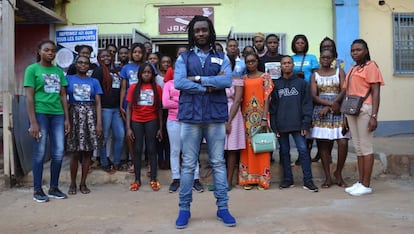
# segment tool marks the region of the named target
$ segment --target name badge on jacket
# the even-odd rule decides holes
[[[223,59],[215,57],[211,57],[211,63],[215,63],[221,65],[222,65],[223,61]]]

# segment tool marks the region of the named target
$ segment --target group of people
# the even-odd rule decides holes
[[[372,132],[376,129],[379,106],[379,92],[383,79],[376,63],[371,61],[367,43],[359,38],[351,44],[351,55],[355,63],[346,76],[333,39],[324,38],[320,44],[319,62],[316,56],[308,53],[309,45],[306,35],[296,35],[291,42],[292,56],[279,54],[279,37],[275,34],[256,33],[252,40],[253,46],[246,46],[241,53],[237,40],[229,38],[224,49],[217,45],[213,23],[205,16],[195,16],[188,25],[188,48],[180,47],[174,64],[172,57],[155,54],[142,43],[134,43],[131,47],[107,48],[98,52],[98,64],[90,64],[91,47],[83,45],[77,47],[78,56],[66,75],[52,63],[57,51],[54,41],[43,41],[38,47],[38,62],[29,66],[26,70],[24,81],[27,97],[27,106],[30,122],[29,134],[33,137],[33,154],[34,200],[40,202],[48,201],[50,197],[61,199],[68,197],[58,189],[58,181],[64,150],[72,153],[70,194],[77,194],[76,177],[79,163],[83,164],[79,189],[80,193],[90,193],[85,181],[95,149],[98,153],[102,168],[109,173],[121,169],[121,155],[125,140],[136,179],[129,186],[131,191],[138,191],[141,185],[141,154],[148,156],[148,174],[151,188],[157,192],[161,187],[156,175],[158,167],[171,168],[172,182],[169,188],[170,193],[179,190],[179,211],[176,223],[176,228],[186,228],[191,217],[190,208],[193,189],[199,192],[204,190],[199,180],[199,162],[200,144],[205,140],[214,183],[212,189],[217,200],[217,218],[227,226],[236,226],[236,220],[229,212],[227,191],[232,189],[234,173],[238,170],[236,183],[248,191],[255,186],[260,190],[269,189],[271,176],[270,165],[273,152],[253,153],[251,137],[258,128],[272,130],[279,142],[280,163],[283,167],[283,179],[278,188],[283,189],[294,187],[289,137],[294,139],[299,156],[296,164],[302,167],[304,188],[317,193],[318,187],[313,183],[311,167],[311,151],[314,139],[317,145],[317,157],[321,159],[326,178],[321,188],[328,188],[334,184],[346,187],[345,191],[355,196],[371,193],[370,181],[373,164]],[[359,180],[349,188],[341,174],[347,155],[348,140],[351,136],[357,153]],[[366,95],[359,116],[341,113],[341,104],[347,95]],[[50,188],[47,196],[42,189],[42,175],[47,139],[50,138],[51,170]],[[330,169],[332,147],[335,140],[338,145],[338,155],[337,166],[332,180]],[[112,131],[113,154],[113,167],[107,157],[106,143]],[[115,53],[118,53],[119,66],[115,64]],[[170,143],[163,143],[168,138]]]

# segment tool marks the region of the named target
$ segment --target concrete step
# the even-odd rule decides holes
[[[96,184],[119,183],[127,185],[134,180],[134,175],[127,172],[118,171],[114,174],[109,174],[100,169],[92,169],[89,174],[87,180],[87,184]],[[349,154],[343,170],[343,176],[346,182],[350,184],[354,182],[358,177],[356,157],[354,153],[350,152]],[[201,181],[204,185],[211,184],[213,179],[209,165],[207,152],[201,150],[200,159],[200,173]],[[275,153],[273,157],[277,160],[271,165],[271,183],[278,184],[282,179],[283,171],[278,162],[278,154]],[[376,155],[372,176],[377,177],[385,172],[385,163],[381,161],[387,160],[385,156]],[[320,185],[325,178],[321,162],[312,163],[312,171],[314,179],[317,185]],[[60,177],[60,183],[70,183],[69,156],[65,156]],[[158,178],[162,186],[167,188],[171,181],[171,174],[170,170],[158,170]],[[300,166],[293,166],[292,171],[296,183],[301,183],[302,179],[302,171]],[[50,179],[50,170],[49,163],[46,163],[44,168],[43,179],[44,180],[43,184],[48,186]],[[29,174],[20,179],[18,183],[30,186],[32,183],[32,173]],[[141,174],[141,179],[143,184],[149,184],[149,179],[146,175],[146,168],[143,167]],[[336,149],[334,149],[332,154],[333,158],[333,162],[331,165],[331,173],[335,172],[336,164]],[[292,150],[292,163],[297,157],[297,153]],[[236,185],[237,177],[235,174],[234,179],[234,183]],[[78,181],[80,180],[80,169],[78,175]]]

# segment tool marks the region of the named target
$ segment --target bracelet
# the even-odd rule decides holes
[[[267,118],[263,118],[260,120],[264,121],[267,121]]]
[[[372,118],[376,119],[377,118],[377,114],[372,114],[371,117]]]

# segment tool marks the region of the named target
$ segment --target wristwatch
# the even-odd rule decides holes
[[[195,76],[194,80],[195,78],[195,82],[200,82],[201,78],[201,76],[197,76],[199,75]]]

